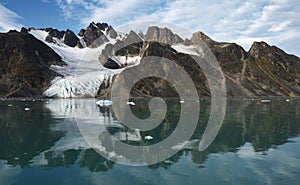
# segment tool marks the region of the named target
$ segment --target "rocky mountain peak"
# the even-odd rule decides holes
[[[183,39],[178,36],[178,35],[173,33],[170,29],[166,28],[160,28],[156,26],[152,26],[150,27],[149,27],[145,35],[145,40],[150,41],[154,41],[166,43],[171,45],[174,44],[183,43],[184,41]]]
[[[50,27],[48,28],[40,29],[43,30],[47,32],[48,32],[48,36],[46,37],[46,41],[52,43],[56,43],[56,42],[55,38],[60,39],[62,39],[64,37],[65,31],[61,31],[57,29],[54,29]]]
[[[114,30],[112,26],[108,26],[106,31],[106,35],[109,35],[111,38],[116,39],[116,38],[118,35],[116,31]]]
[[[249,55],[250,53],[253,57],[257,58],[261,58],[267,55],[271,50],[271,46],[269,45],[265,42],[261,41],[262,42],[254,42],[251,47],[249,51]]]
[[[64,36],[64,43],[69,46],[74,47],[78,45],[79,39],[75,34],[74,32],[68,29],[67,29]]]
[[[24,27],[22,27],[20,31],[22,33],[28,33],[28,29],[27,29]]]
[[[197,40],[200,39],[204,41],[207,45],[211,46],[211,45],[216,43],[216,41],[215,41],[208,36],[204,33],[200,31],[193,33],[191,38],[191,42],[193,43],[197,43]]]
[[[131,43],[136,43],[141,42],[143,41],[139,35],[133,31],[131,30],[130,32],[125,39],[124,42],[128,44]]]
[[[88,47],[94,48],[99,46],[103,44],[104,43],[109,41],[107,37],[108,36],[111,38],[115,39],[118,35],[116,31],[111,26],[106,23],[95,23],[93,22],[89,24],[89,26],[84,30],[85,29],[81,29],[78,35],[82,37]]]
[[[289,73],[294,73],[298,74],[300,70],[299,62],[300,60],[297,56],[291,55],[288,54],[279,48],[275,46],[271,46],[269,45],[265,42],[261,41],[262,42],[254,42],[251,47],[248,53],[257,61],[261,61],[263,65],[268,65],[269,69],[275,68],[274,71],[276,70],[281,71],[286,70],[284,71],[289,71]]]

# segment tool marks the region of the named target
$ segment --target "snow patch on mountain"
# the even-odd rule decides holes
[[[194,55],[199,56],[199,55],[195,48],[193,47],[195,46],[188,46],[181,44],[178,44],[170,46],[177,51],[177,52],[186,54],[190,55]]]
[[[141,59],[141,57],[139,56],[130,57],[128,56],[111,56],[110,58],[120,65],[120,66],[125,65],[138,65],[140,63]]]
[[[38,30],[32,29],[28,32],[38,39],[44,42],[45,42],[46,38],[48,34],[48,32],[43,30]]]

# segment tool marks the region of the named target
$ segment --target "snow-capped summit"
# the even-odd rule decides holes
[[[76,34],[71,30],[67,29],[66,31],[52,28],[44,28],[38,29],[32,28],[26,29],[22,29],[23,32],[42,31],[46,32],[43,38],[38,38],[38,39],[59,45],[63,43],[68,46],[73,47],[86,48],[84,47],[96,48],[106,43],[116,39],[121,39],[123,35],[115,31],[112,26],[111,26],[106,23],[95,23],[93,22],[89,24],[86,29],[81,29],[78,34]]]

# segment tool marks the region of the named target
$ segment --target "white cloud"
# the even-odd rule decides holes
[[[217,41],[229,41],[236,42],[248,49],[253,41],[259,41],[263,40],[267,42],[278,46],[289,52],[300,55],[300,18],[300,1],[296,0],[255,0],[247,1],[233,0],[229,1],[219,0],[206,1],[192,0],[165,0],[161,1],[157,0],[152,1],[128,0],[90,0],[86,1],[80,0],[56,0],[63,11],[66,17],[78,21],[85,26],[90,22],[106,22],[116,27],[125,23],[136,21],[146,21],[167,22],[181,26],[193,32],[198,31],[203,31]]]
[[[8,9],[2,5],[0,3],[0,32],[6,32],[10,30],[17,29],[17,30],[21,28],[22,26],[19,22],[18,24],[18,19],[22,18],[19,16],[14,12]]]
[[[93,21],[96,22],[106,22],[112,25],[117,26],[129,21],[133,20],[137,20],[139,16],[146,14],[150,14],[158,9],[162,5],[162,1],[156,0],[149,1],[131,0],[55,0],[58,5],[61,9],[65,18],[79,22],[80,26],[88,24]]]

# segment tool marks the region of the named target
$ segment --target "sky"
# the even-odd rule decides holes
[[[38,28],[51,27],[63,30],[70,29],[77,33],[81,28],[85,28],[90,22],[106,22],[114,27],[118,27],[127,23],[147,21],[164,22],[182,27],[192,32],[201,31],[205,33],[213,39],[217,41],[235,42],[244,47],[247,51],[254,41],[265,41],[271,45],[275,45],[292,54],[300,56],[300,0],[190,0],[89,0],[0,0],[0,32],[5,32],[11,29],[19,29],[23,26],[27,28],[32,27]]]

